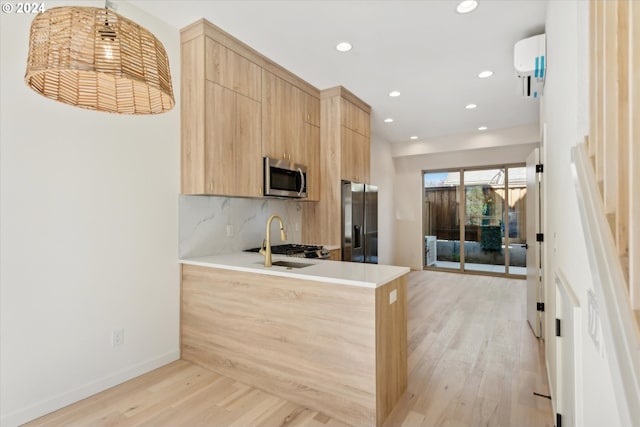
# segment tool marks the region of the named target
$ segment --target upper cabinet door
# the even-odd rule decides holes
[[[261,87],[261,67],[236,53],[232,50],[206,37],[206,71],[205,75],[206,79],[257,101],[261,101],[262,92]]]
[[[268,157],[287,160],[296,163],[302,163],[305,155],[304,148],[304,135],[303,119],[306,103],[305,93],[293,85],[263,69],[262,98],[262,146],[263,156]]]
[[[315,97],[303,92],[305,108],[303,119],[306,122],[316,126],[320,126],[320,100]]]
[[[370,136],[370,114],[342,97],[341,104],[341,124],[346,127],[365,136]]]
[[[205,134],[205,194],[232,196],[257,197],[262,196],[262,158],[260,154],[260,103],[215,83],[206,82],[206,112],[205,119],[207,124]]]

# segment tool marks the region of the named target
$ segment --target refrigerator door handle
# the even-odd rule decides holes
[[[362,233],[361,226],[359,225],[354,225],[353,228],[353,240],[354,238],[353,244],[353,248],[356,249],[361,247],[361,240]]]

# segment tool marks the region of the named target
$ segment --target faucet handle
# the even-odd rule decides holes
[[[259,252],[260,254],[265,255],[266,253],[266,245],[265,247],[266,240],[264,239],[263,238]]]

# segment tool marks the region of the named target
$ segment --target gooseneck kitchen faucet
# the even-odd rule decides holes
[[[265,261],[264,263],[265,267],[272,267],[272,255],[270,239],[270,235],[271,223],[274,219],[278,220],[280,224],[280,228],[281,238],[284,242],[287,239],[285,230],[284,229],[284,225],[282,219],[277,215],[272,215],[267,219],[266,230],[266,237],[263,241],[259,253],[265,256]]]

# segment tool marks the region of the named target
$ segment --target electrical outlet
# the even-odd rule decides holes
[[[118,347],[123,345],[124,343],[124,331],[123,327],[118,329],[114,329],[112,333],[112,347]]]
[[[396,302],[397,300],[397,289],[393,289],[395,290],[390,291],[389,296],[389,304],[392,304]]]
[[[226,226],[226,231],[227,237],[232,237],[233,235],[233,225],[229,224],[227,225]]]

